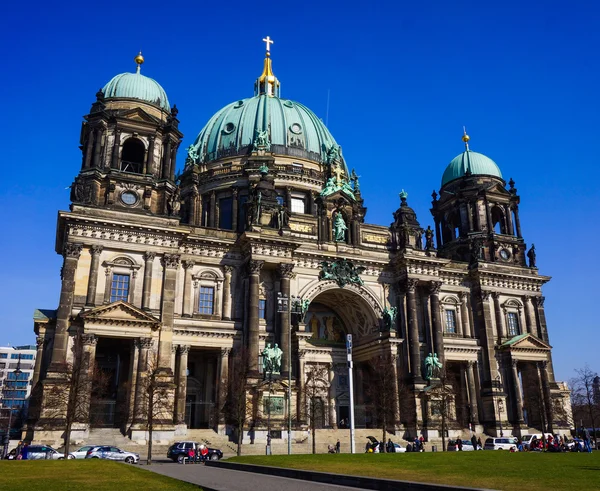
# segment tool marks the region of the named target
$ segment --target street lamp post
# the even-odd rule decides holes
[[[498,411],[499,421],[500,437],[503,437],[502,418],[503,405],[503,401],[502,399],[498,399]],[[496,378],[497,382],[500,387],[501,379],[499,374]]]
[[[16,369],[12,373],[14,374],[12,403],[9,406],[9,414],[7,431],[4,438],[3,457],[7,456],[10,438],[10,431],[12,423],[12,416],[14,401],[16,399],[15,394],[16,389],[18,386],[17,382],[22,371],[20,367],[21,356],[19,353],[17,365]],[[7,391],[7,387],[5,387],[5,392]],[[8,378],[6,383],[8,386]]]

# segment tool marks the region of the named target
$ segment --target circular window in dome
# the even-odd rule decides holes
[[[225,134],[229,134],[233,132],[234,131],[236,127],[234,123],[230,122],[228,122],[225,126],[223,130],[223,131]]]
[[[290,127],[290,131],[295,134],[301,134],[302,132],[302,126],[298,123],[293,123]]]
[[[294,103],[292,101],[288,100],[287,100],[282,104],[287,107],[292,108],[294,107]]]
[[[244,101],[243,100],[239,100],[236,104],[235,102],[234,108],[239,108],[243,106],[244,105]]]
[[[138,196],[135,192],[131,191],[125,191],[120,196],[121,200],[125,205],[132,206],[136,204],[138,200]]]

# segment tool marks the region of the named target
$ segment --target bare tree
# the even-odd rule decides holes
[[[595,385],[598,375],[586,364],[583,368],[575,370],[577,376],[570,381],[573,412],[576,417],[575,421],[579,420],[582,427],[584,422],[589,423],[592,429],[595,442],[595,447],[598,448],[596,422],[600,420],[600,401],[595,391]]]
[[[439,417],[441,425],[442,451],[446,451],[446,435],[449,424],[449,422],[453,420],[452,415],[452,410],[455,406],[458,394],[459,388],[454,386],[452,377],[449,376],[446,366],[441,368],[438,380],[432,380],[432,385],[428,392],[430,411],[432,416]]]
[[[304,388],[304,402],[303,406],[307,412],[309,426],[312,437],[312,453],[316,454],[316,429],[323,427],[325,406],[324,401],[327,396],[328,377],[329,375],[328,368],[322,365],[315,364],[307,367]]]
[[[158,427],[171,424],[173,420],[173,410],[174,392],[175,386],[163,368],[159,366],[158,352],[150,352],[146,372],[141,374],[137,383],[142,385],[136,390],[141,400],[136,402],[136,407],[140,416],[143,414],[145,417],[139,418],[144,421],[144,425],[147,432],[147,465],[152,465],[153,431]]]
[[[398,382],[396,374],[395,365],[397,357],[388,352],[374,357],[370,360],[369,367],[369,383],[366,389],[365,394],[374,414],[377,425],[382,427],[382,441],[385,442],[387,438],[387,434],[389,427],[394,429],[398,423],[397,419],[399,399],[398,398]],[[387,446],[383,444],[384,452],[387,452]]]
[[[240,347],[235,353],[232,360],[230,375],[228,378],[228,391],[225,403],[222,409],[225,413],[228,423],[234,425],[237,435],[237,456],[241,455],[244,429],[248,422],[253,416],[253,405],[251,400],[249,400],[248,379],[250,374],[249,363],[249,350],[244,347]]]
[[[72,428],[77,423],[90,423],[90,408],[93,398],[100,398],[107,392],[109,383],[109,376],[97,367],[91,356],[91,352],[84,349],[81,333],[75,339],[73,347],[73,361],[63,364],[60,370],[61,377],[56,383],[52,385],[47,393],[46,408],[44,420],[48,426],[60,420],[64,425],[63,442],[65,459],[69,456],[70,449]]]

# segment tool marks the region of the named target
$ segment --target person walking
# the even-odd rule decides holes
[[[335,450],[338,455],[340,453],[341,443],[340,445],[340,441],[338,438],[335,446]]]
[[[477,438],[476,437],[474,433],[471,438],[471,443],[473,447],[473,450],[478,450]]]

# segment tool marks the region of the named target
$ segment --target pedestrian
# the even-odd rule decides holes
[[[425,451],[424,446],[424,442],[425,440],[422,434],[419,439],[420,449],[421,452],[423,452]]]
[[[15,459],[20,460],[21,460],[21,451],[23,446],[23,442],[21,441],[19,441],[16,448]]]
[[[390,453],[394,453],[395,451],[395,447],[393,443],[390,438],[389,440],[388,438],[387,448],[387,452]]]
[[[338,454],[340,453],[341,443],[340,445],[340,441],[338,438],[335,446],[336,453]]]
[[[28,443],[25,442],[22,447],[20,455],[22,460],[27,460],[28,458]]]
[[[477,440],[478,447],[481,449],[483,449],[483,445],[482,444],[480,436]]]
[[[462,440],[460,439],[457,440],[457,445],[458,451],[462,451],[463,447]]]
[[[201,461],[204,462],[208,459],[208,448],[203,444],[200,446],[201,450]]]

